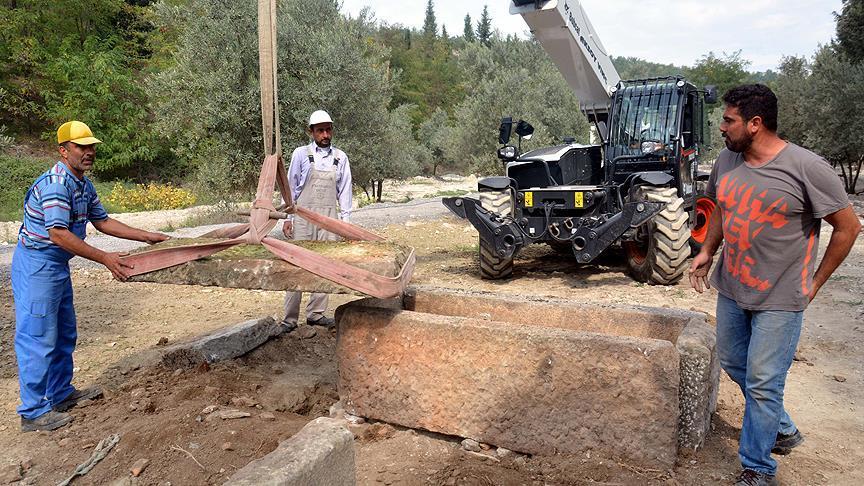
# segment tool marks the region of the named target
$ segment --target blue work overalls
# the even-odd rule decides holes
[[[12,284],[16,316],[15,350],[18,363],[21,403],[16,412],[26,419],[34,419],[50,411],[52,406],[58,404],[75,391],[71,383],[73,373],[73,354],[77,338],[77,323],[73,303],[73,292],[68,262],[74,255],[56,246],[38,249],[27,248],[19,239],[12,261]],[[87,214],[87,206],[74,199],[69,229],[80,238],[85,237],[87,218],[79,220],[75,215]],[[25,197],[25,205],[37,184],[42,180],[44,176],[33,184]]]

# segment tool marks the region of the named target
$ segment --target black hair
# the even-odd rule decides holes
[[[726,92],[722,99],[726,105],[737,108],[746,122],[757,116],[761,117],[763,125],[769,130],[773,132],[777,132],[777,124],[778,112],[777,97],[770,88],[762,84],[747,84],[733,88]]]

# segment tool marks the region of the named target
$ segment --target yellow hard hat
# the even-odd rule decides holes
[[[61,125],[57,132],[58,145],[70,141],[79,145],[90,145],[102,143],[99,139],[95,138],[90,128],[85,123],[78,121],[70,121]]]

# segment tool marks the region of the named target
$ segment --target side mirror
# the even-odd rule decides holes
[[[608,140],[608,127],[605,121],[601,120],[596,125],[598,133],[602,141],[604,141]]]
[[[519,120],[516,126],[515,132],[521,137],[529,140],[534,131],[534,127],[529,123],[523,120]]]
[[[705,103],[711,104],[715,104],[718,100],[718,96],[717,87],[713,85],[706,85],[705,88],[705,98],[704,96]]]
[[[499,129],[499,135],[498,140],[500,144],[507,144],[510,140],[513,123],[512,117],[503,117]]]

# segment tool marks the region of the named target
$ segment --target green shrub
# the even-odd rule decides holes
[[[30,186],[38,176],[52,166],[52,161],[47,159],[18,158],[0,154],[0,221],[12,221],[21,220],[23,213],[23,199]]]

